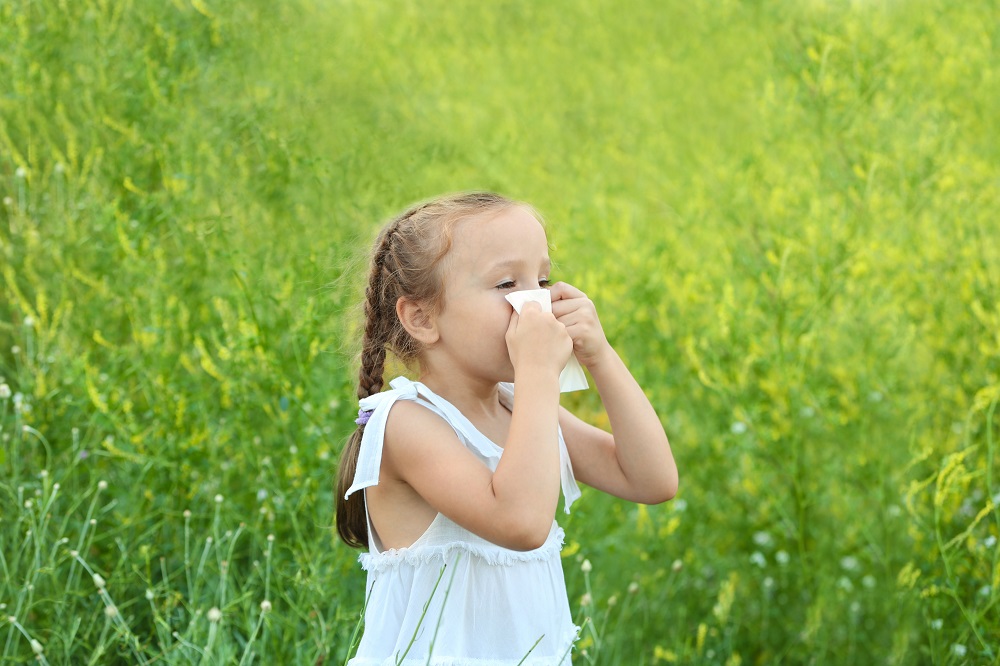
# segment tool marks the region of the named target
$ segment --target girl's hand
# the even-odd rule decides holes
[[[521,367],[544,368],[551,367],[557,376],[567,362],[573,350],[573,343],[565,325],[557,320],[554,315],[543,311],[538,303],[531,302],[524,304],[520,315],[513,311],[506,335],[508,352],[516,373]]]
[[[592,367],[613,350],[608,342],[600,322],[593,302],[580,290],[564,282],[558,282],[551,287],[552,311],[560,323],[564,324],[573,342],[573,350],[582,365]]]

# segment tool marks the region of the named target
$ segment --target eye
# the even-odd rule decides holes
[[[499,290],[507,290],[515,288],[515,282],[508,280],[498,284],[495,288]]]
[[[543,288],[548,288],[551,284],[549,278],[541,278],[538,282],[539,286]]]

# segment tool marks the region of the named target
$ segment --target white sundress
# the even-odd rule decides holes
[[[425,666],[570,666],[571,650],[579,632],[571,618],[560,555],[564,534],[555,520],[545,543],[533,551],[515,551],[498,546],[468,531],[439,513],[424,533],[409,547],[384,551],[369,521],[369,551],[358,558],[367,573],[365,627],[356,655],[348,662],[348,666]],[[391,389],[361,400],[362,409],[373,409],[362,439],[355,478],[346,496],[378,483],[386,421],[395,400],[414,400],[447,420],[465,446],[494,471],[504,450],[482,434],[455,407],[420,383],[400,377],[390,382]],[[560,429],[561,484],[566,512],[580,494]],[[513,386],[500,384],[500,402],[510,410],[513,406]]]

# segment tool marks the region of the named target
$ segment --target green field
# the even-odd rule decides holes
[[[545,216],[558,278],[579,286],[595,300],[606,331],[660,412],[680,468],[681,493],[668,504],[643,508],[587,490],[567,518],[564,560],[573,613],[584,626],[575,664],[997,664],[1000,656],[1000,6],[995,0],[692,0],[688,2],[393,0],[0,0],[0,663],[343,664],[364,602],[364,574],[333,528],[333,477],[341,445],[354,426],[357,330],[367,250],[380,224],[414,201],[457,190],[489,189],[532,203]],[[563,402],[597,426],[608,423],[595,394],[570,394]]]

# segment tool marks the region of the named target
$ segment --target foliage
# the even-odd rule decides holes
[[[681,470],[681,494],[666,506],[635,506],[588,491],[565,523],[567,581],[583,630],[575,660],[592,664],[891,663],[996,663],[1000,649],[1000,488],[997,449],[1000,390],[1000,126],[1000,8],[992,1],[883,3],[761,0],[675,3],[503,3],[178,0],[172,2],[11,0],[0,2],[0,199],[0,638],[5,662],[344,663],[364,598],[363,575],[332,529],[332,477],[338,451],[352,423],[356,311],[366,247],[382,220],[414,201],[448,190],[493,189],[534,204],[546,217],[559,274],[595,299],[606,330],[664,418]],[[595,395],[572,395],[565,402],[594,423],[607,424]]]

